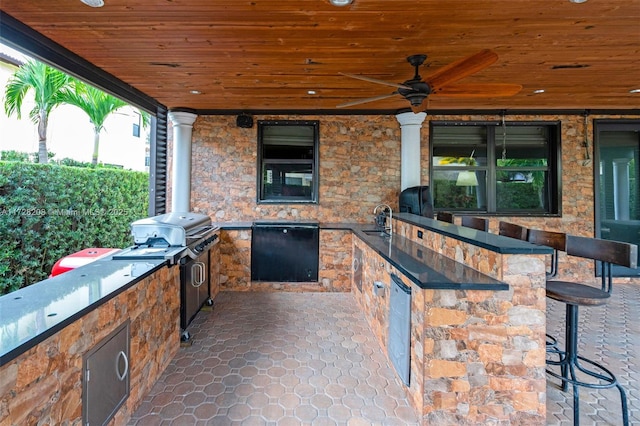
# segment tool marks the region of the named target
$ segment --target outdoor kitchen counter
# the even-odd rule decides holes
[[[167,264],[165,260],[147,260],[143,261],[121,260],[113,260],[107,257],[0,297],[0,366],[4,365],[44,340],[108,301]]]
[[[466,253],[481,250],[486,253],[490,252],[502,255],[551,255],[551,249],[526,242],[490,233],[438,221],[410,214],[396,214],[394,218],[394,232],[391,238],[383,238],[366,231],[375,229],[374,223],[339,223],[319,222],[320,231],[343,231],[352,233],[394,266],[409,279],[422,289],[477,290],[509,290],[509,285],[498,279],[499,273],[492,276],[480,271],[479,265],[466,261],[465,256],[458,260],[454,254],[444,253],[429,245],[434,238],[446,239],[449,247],[453,241],[462,246],[462,250]],[[250,231],[254,222],[221,222],[214,224],[223,230]],[[304,224],[308,221],[284,221],[275,220],[267,222],[275,224],[284,223],[290,224],[295,223]],[[424,239],[417,237],[417,231],[423,232]]]

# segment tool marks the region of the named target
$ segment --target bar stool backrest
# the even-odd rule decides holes
[[[567,234],[560,232],[539,230],[535,229],[529,229],[527,239],[530,242],[534,244],[547,246],[554,249],[551,260],[551,265],[547,273],[547,279],[552,278],[556,276],[558,272],[558,253],[561,251],[566,251],[566,242]]]
[[[503,221],[499,221],[499,235],[521,240],[526,241],[528,236],[528,229],[520,225],[515,224]]]
[[[591,259],[602,262],[601,286],[602,290],[611,293],[612,287],[612,278],[611,265],[614,264],[630,268],[636,269],[637,265],[638,249],[637,245],[618,241],[606,240],[596,238],[567,235],[566,244],[566,251],[568,255]]]
[[[469,216],[462,216],[461,225],[467,227],[476,229],[482,231],[488,232],[488,220],[484,218],[481,218]]]
[[[634,269],[637,268],[637,245],[624,242],[587,237],[567,235],[566,242],[566,250],[567,254],[614,264]]]
[[[448,212],[439,211],[436,215],[436,219],[440,221],[448,222],[453,224],[454,222],[454,216],[452,213]]]

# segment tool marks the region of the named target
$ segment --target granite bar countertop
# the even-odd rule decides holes
[[[375,228],[371,225],[352,225],[353,233],[419,287],[423,289],[474,290],[509,290],[508,284],[504,283],[452,259],[447,257],[396,234],[390,235],[379,232],[369,232]]]
[[[39,282],[0,297],[0,367],[13,359],[119,294],[157,270],[165,266],[167,260],[113,260],[107,257]]]
[[[393,218],[419,227],[431,231],[469,243],[488,250],[503,254],[552,254],[553,250],[549,247],[537,245],[524,241],[499,235],[494,233],[481,231],[429,218],[408,213],[394,213]]]

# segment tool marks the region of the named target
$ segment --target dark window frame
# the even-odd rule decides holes
[[[469,170],[486,172],[487,183],[486,188],[486,208],[472,209],[438,207],[434,206],[434,213],[438,211],[449,211],[461,214],[467,214],[494,216],[560,217],[562,213],[561,205],[562,195],[561,144],[561,128],[562,122],[558,120],[550,121],[506,121],[506,127],[523,126],[546,126],[549,130],[548,164],[546,168],[549,174],[548,183],[550,194],[547,200],[549,204],[546,211],[498,209],[497,202],[497,181],[496,176],[498,171],[509,171],[510,167],[498,167],[496,160],[496,149],[501,146],[500,129],[502,125],[501,121],[434,121],[430,122],[429,140],[430,146],[429,161],[431,165],[430,170],[430,182],[434,182],[434,172],[446,170]],[[486,131],[487,166],[476,165],[456,167],[444,166],[435,166],[433,158],[434,148],[434,127],[462,127],[483,127]],[[436,195],[433,185],[431,185],[432,198]]]
[[[319,204],[319,120],[258,120],[257,151],[256,190],[256,202],[259,204]],[[309,160],[281,159],[274,158],[270,159],[265,159],[263,146],[264,130],[266,126],[305,126],[313,128],[313,158]],[[289,164],[311,164],[312,172],[311,197],[291,196],[281,196],[272,198],[265,198],[264,195],[263,177],[265,164],[278,164],[276,163]]]

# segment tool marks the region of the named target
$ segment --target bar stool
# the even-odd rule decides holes
[[[528,231],[527,240],[534,244],[547,246],[553,249],[550,266],[546,274],[547,280],[556,276],[558,271],[558,255],[560,251],[566,251],[566,234],[561,232],[539,230],[535,229],[529,229]]]
[[[566,234],[561,232],[539,230],[535,229],[528,229],[527,240],[534,244],[547,246],[553,248],[550,264],[546,272],[546,279],[547,281],[555,277],[558,271],[558,260],[559,252],[566,250]],[[546,350],[547,354],[557,355],[560,360],[565,356],[565,351],[559,350],[557,338],[547,333],[546,336]],[[566,377],[566,366],[561,366],[562,377]],[[563,384],[563,391],[567,390],[568,384]]]
[[[487,219],[483,218],[468,216],[462,216],[461,221],[461,225],[466,227],[473,228],[477,230],[488,232],[488,225],[489,221]]]
[[[526,241],[528,236],[528,229],[520,225],[515,224],[503,221],[499,221],[499,235],[521,240]]]
[[[447,222],[453,224],[454,222],[454,216],[453,214],[449,212],[448,212],[441,211],[437,212],[436,217],[437,220]]]
[[[623,425],[628,426],[628,413],[626,395],[624,390],[612,372],[597,362],[578,355],[578,306],[597,306],[605,304],[610,297],[612,290],[612,275],[611,268],[612,264],[633,268],[637,268],[637,245],[601,239],[566,235],[566,251],[568,255],[601,261],[602,267],[601,288],[585,284],[568,281],[550,280],[546,282],[546,296],[566,304],[565,345],[565,353],[559,353],[559,361],[546,359],[547,365],[560,366],[561,374],[556,373],[547,368],[547,374],[562,380],[562,390],[566,391],[571,383],[573,390],[573,405],[574,425],[579,425],[579,393],[578,386],[594,389],[602,389],[615,387],[620,391],[623,420]],[[582,373],[598,380],[598,383],[586,382],[578,379],[576,375],[576,369]],[[581,365],[580,361],[595,367],[599,372]]]

